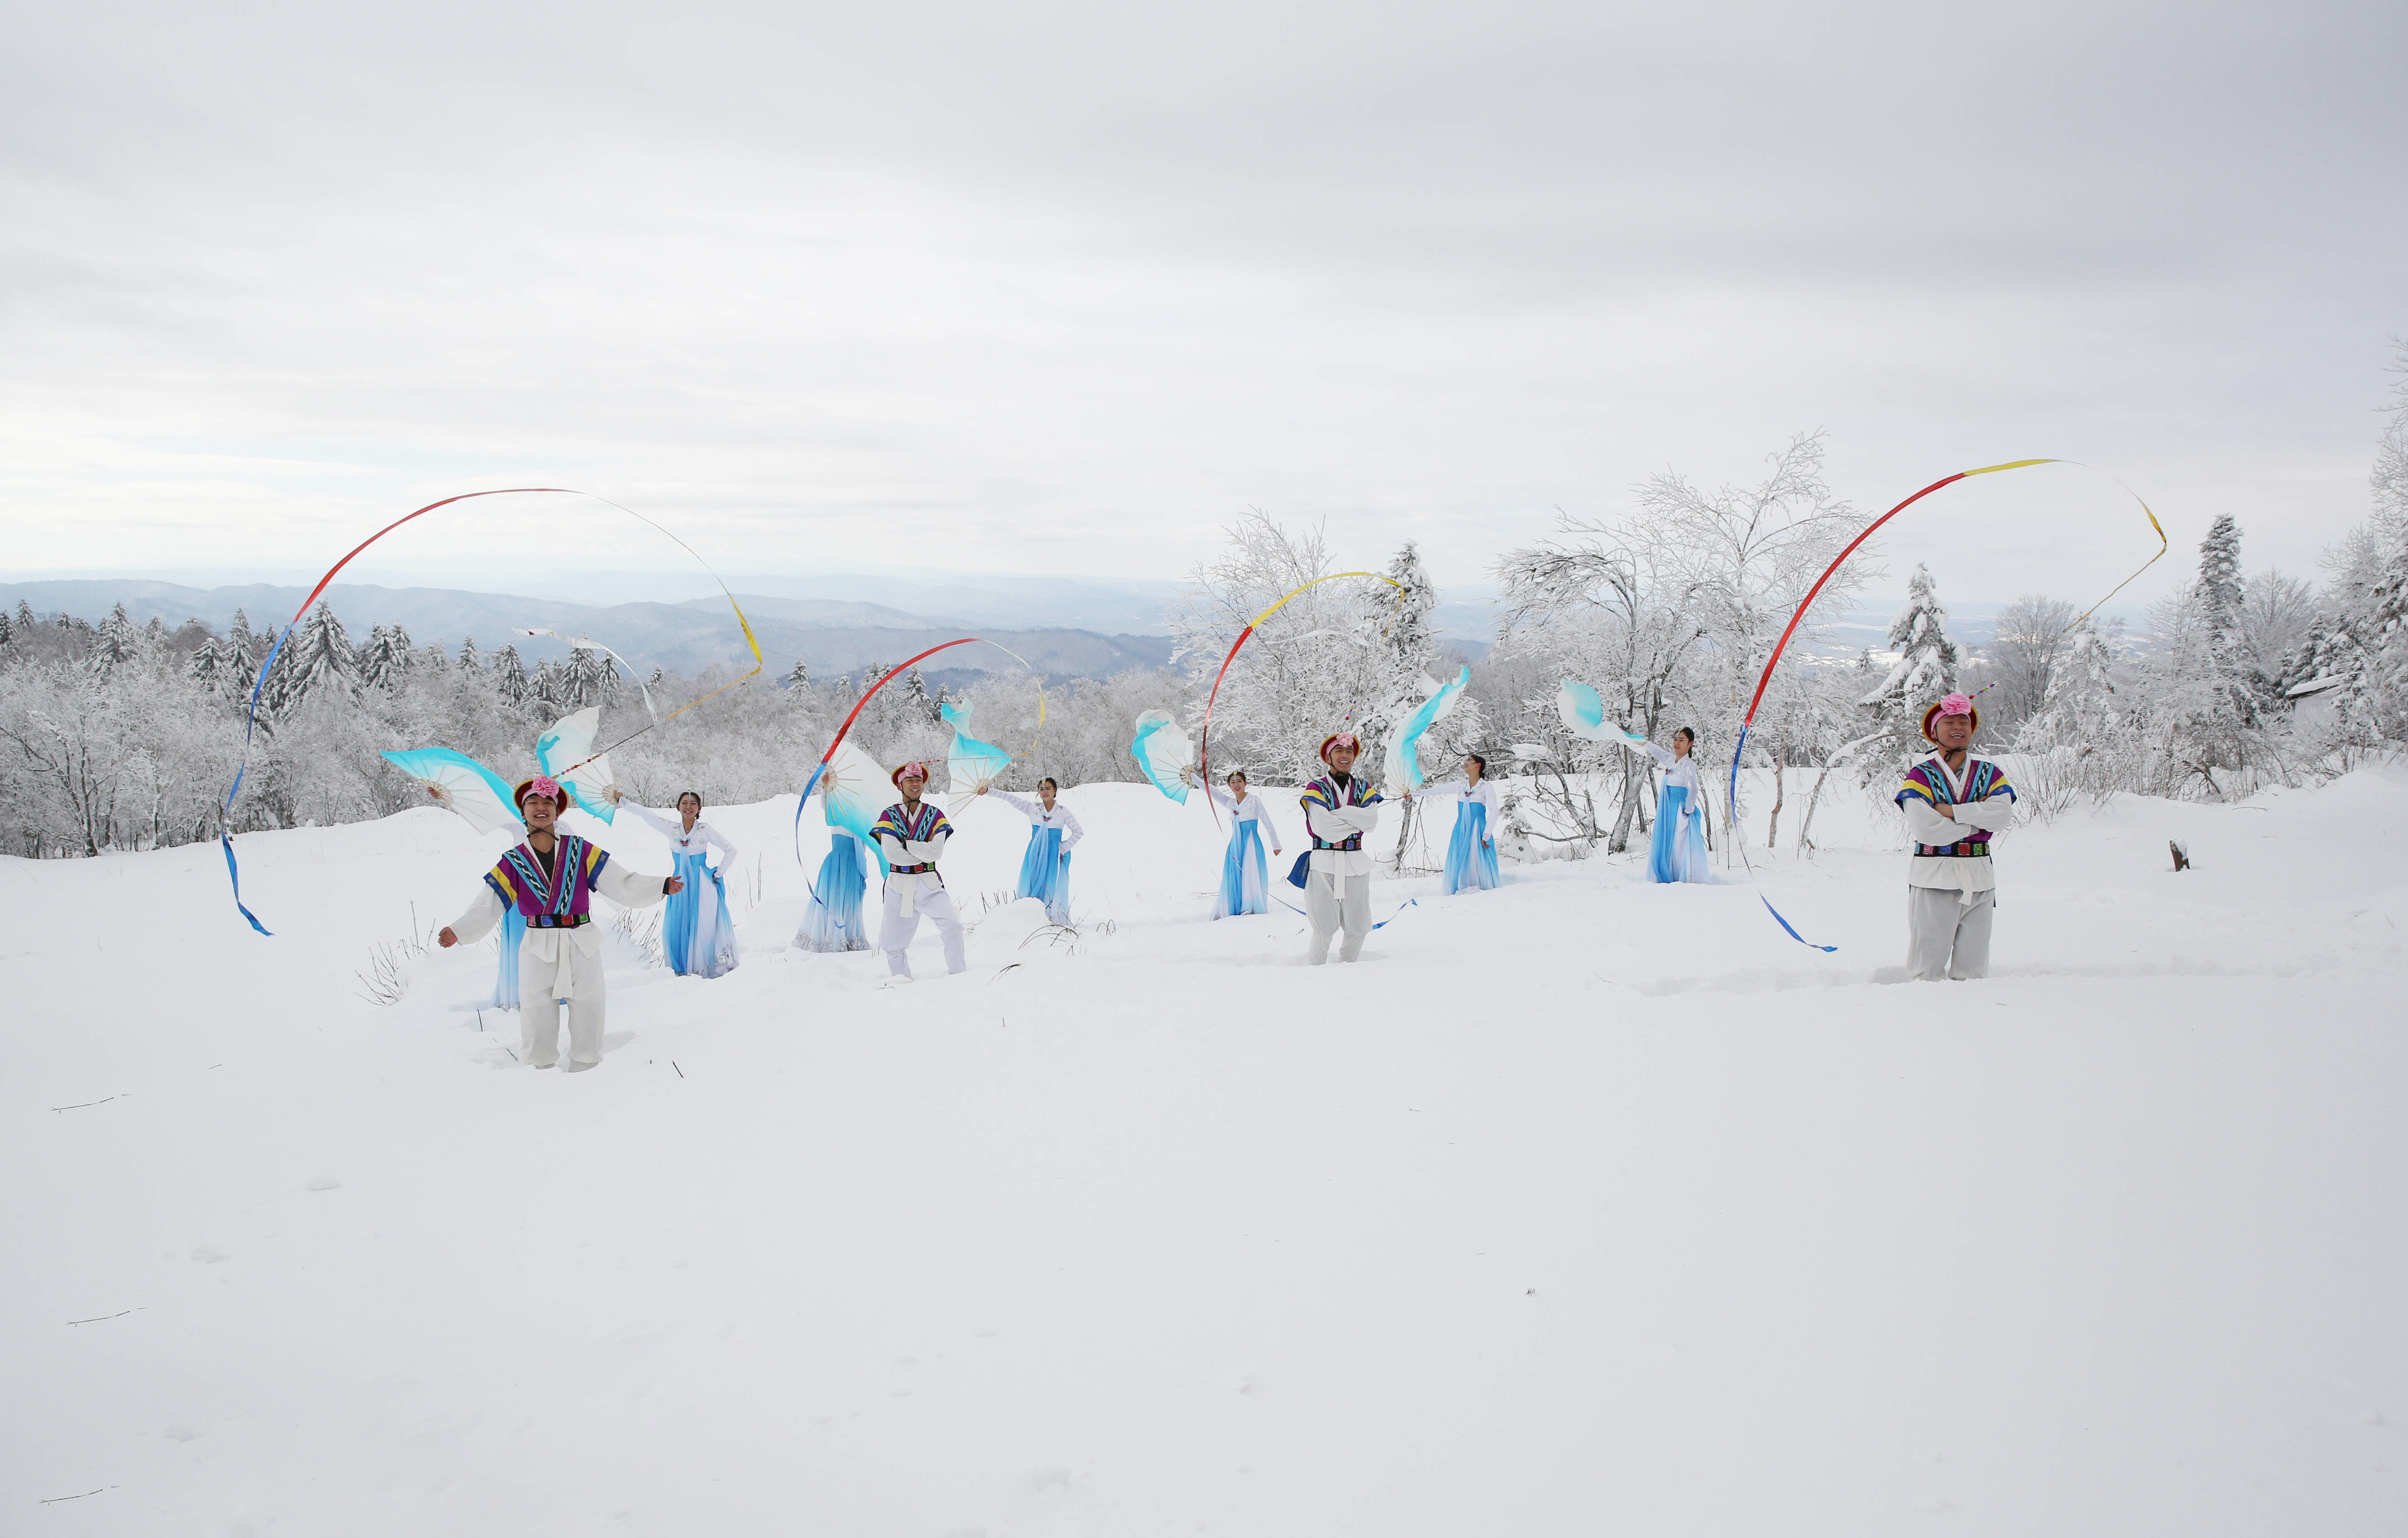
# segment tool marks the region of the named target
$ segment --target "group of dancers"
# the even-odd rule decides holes
[[[487,872],[470,907],[437,937],[446,948],[503,928],[498,1005],[521,1008],[525,1060],[538,1069],[556,1066],[560,1006],[568,1008],[570,1072],[599,1063],[605,1004],[599,941],[592,927],[591,897],[595,891],[630,909],[667,902],[661,936],[665,958],[678,975],[722,976],[738,964],[724,881],[737,847],[701,819],[701,795],[682,792],[670,817],[609,792],[610,799],[669,840],[674,872],[657,879],[615,866],[609,854],[555,825],[570,800],[559,782],[541,774],[518,785],[514,798],[528,836]],[[1980,713],[1968,697],[1951,693],[1924,713],[1923,734],[1935,749],[1911,768],[1896,798],[1914,844],[1909,874],[1910,973],[1919,979],[1985,977],[1996,896],[1989,843],[2014,822],[2015,793],[2000,765],[1969,753]],[[1380,823],[1383,794],[1354,769],[1364,746],[1354,733],[1334,732],[1320,744],[1321,771],[1298,794],[1307,847],[1288,879],[1304,889],[1311,965],[1325,965],[1339,936],[1339,961],[1355,962],[1371,929],[1369,836]],[[939,869],[953,829],[942,810],[925,798],[929,767],[917,759],[896,767],[889,779],[898,796],[870,829],[886,867],[879,942],[893,978],[911,978],[908,950],[924,915],[936,923],[949,973],[966,970],[964,924]],[[1469,754],[1458,777],[1398,795],[1455,808],[1440,880],[1445,895],[1497,888],[1500,803],[1484,757]],[[1694,732],[1682,727],[1668,747],[1644,744],[1664,775],[1647,867],[1655,883],[1709,882]],[[1278,826],[1241,769],[1208,793],[1231,819],[1213,918],[1266,913],[1272,899],[1269,856],[1284,855]],[[979,786],[1031,825],[1015,897],[1040,900],[1050,922],[1068,926],[1070,858],[1084,831],[1049,776],[1033,798]],[[818,950],[867,949],[859,913],[867,871],[851,834],[838,829],[796,943]]]

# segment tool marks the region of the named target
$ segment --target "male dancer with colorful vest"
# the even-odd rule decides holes
[[[1978,708],[1963,694],[1950,694],[1925,712],[1921,730],[1938,749],[1909,770],[1896,798],[1915,845],[1910,870],[1910,974],[1917,980],[1972,979],[1987,976],[1996,884],[1990,854],[1991,840],[2013,824],[2016,795],[1999,764],[1969,755],[1970,744],[1979,726]]]
[[[606,1004],[598,932],[591,925],[590,901],[595,891],[629,909],[649,906],[683,888],[682,880],[641,875],[612,865],[610,855],[576,835],[557,832],[554,823],[566,801],[561,785],[547,774],[517,785],[514,798],[530,834],[484,877],[483,887],[467,911],[437,935],[441,947],[477,941],[514,908],[527,925],[519,957],[523,1058],[537,1069],[551,1069],[558,1060],[559,1004],[568,1004],[570,1045],[568,1071],[582,1071],[600,1063]]]
[[[894,977],[911,978],[907,949],[918,927],[920,911],[925,911],[939,926],[949,973],[966,970],[964,934],[958,913],[936,868],[953,830],[940,809],[921,799],[927,779],[926,764],[915,761],[899,766],[890,777],[904,799],[887,808],[871,829],[888,861],[881,941]]]
[[[1310,845],[1307,911],[1312,932],[1308,959],[1313,966],[1326,963],[1331,938],[1342,924],[1346,933],[1339,959],[1354,963],[1371,929],[1369,884],[1372,857],[1363,851],[1363,841],[1379,824],[1382,797],[1374,785],[1351,772],[1362,748],[1358,739],[1349,732],[1325,738],[1319,755],[1328,772],[1306,784],[1300,798]]]

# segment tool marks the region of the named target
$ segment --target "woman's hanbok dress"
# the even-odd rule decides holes
[[[1269,898],[1266,853],[1266,831],[1271,846],[1283,842],[1262,798],[1250,792],[1241,801],[1219,787],[1206,787],[1215,803],[1231,813],[1232,822],[1213,917],[1266,913]]]
[[[822,863],[811,890],[811,899],[796,939],[796,946],[823,954],[871,949],[863,918],[867,876],[863,845],[850,831],[831,826],[830,851]]]
[[[624,799],[619,809],[632,813],[668,839],[675,864],[673,874],[686,883],[682,890],[667,898],[661,937],[669,966],[676,974],[716,978],[733,970],[739,960],[724,894],[724,870],[737,856],[737,848],[698,817],[689,831],[679,815],[666,815]],[[715,849],[722,856],[717,870],[706,862],[707,852]]]
[[[1436,801],[1453,799],[1457,809],[1442,871],[1442,894],[1453,895],[1465,890],[1490,890],[1499,884],[1498,864],[1494,841],[1501,818],[1496,783],[1484,774],[1476,784],[1460,778],[1423,789],[1417,797]]]
[[[1702,826],[1703,807],[1694,755],[1678,756],[1663,747],[1649,742],[1644,749],[1665,771],[1666,783],[1661,793],[1650,853],[1649,872],[1652,881],[1658,884],[1711,882]]]
[[[1068,925],[1068,888],[1070,852],[1084,833],[1074,814],[1057,798],[1052,812],[1046,811],[1039,798],[1025,798],[995,789],[988,793],[1031,820],[1031,835],[1016,887],[1015,898],[1038,898],[1045,903],[1048,917],[1054,925]]]

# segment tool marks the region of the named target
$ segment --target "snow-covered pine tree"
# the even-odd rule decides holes
[[[564,668],[560,685],[564,702],[568,708],[579,709],[606,701],[617,678],[616,665],[597,650],[584,647],[573,647]]]
[[[808,685],[810,682],[809,670],[805,659],[797,658],[785,679],[785,685],[790,688],[803,687]],[[655,678],[659,677],[656,669]]]
[[[506,643],[494,656],[490,671],[497,696],[512,709],[523,709],[533,697],[532,684],[523,662],[513,643]]]
[[[93,648],[88,657],[89,664],[97,673],[106,677],[133,654],[136,629],[121,601],[112,606],[111,611],[95,630]]]
[[[369,641],[361,649],[358,659],[358,675],[363,685],[389,693],[400,686],[407,675],[410,661],[411,643],[405,628],[397,625],[373,626]]]
[[[1917,725],[1926,707],[1956,688],[1961,651],[1946,632],[1947,612],[1936,596],[1936,584],[1926,564],[1919,563],[1911,577],[1909,599],[1893,622],[1886,638],[1886,648],[1899,655],[1882,683],[1858,701],[1886,716],[1908,716]]]
[[[35,628],[36,621],[28,602],[22,597],[15,611],[14,620],[15,629],[20,632],[30,632]]]
[[[472,636],[465,636],[456,658],[457,667],[463,674],[480,675],[484,672],[484,663]]]
[[[231,655],[213,634],[205,639],[187,662],[188,675],[203,694],[214,697],[223,697],[231,693],[235,668]]]
[[[2240,529],[2232,514],[2218,515],[2200,547],[2200,563],[2196,593],[2215,685],[2242,727],[2254,726],[2272,689],[2272,681],[2261,676],[2251,659],[2244,611],[2246,594],[2240,563]]]
[[[5,611],[0,611],[0,646],[7,646],[13,640],[14,630]]]
[[[356,689],[357,656],[345,630],[328,604],[322,600],[297,627],[282,652],[278,655],[266,690],[266,706],[272,714],[283,717],[312,693],[329,685],[349,690]]]
[[[574,709],[569,699],[565,671],[557,659],[547,657],[540,660],[532,677],[530,690],[532,698],[553,710]]]
[[[1437,639],[1429,618],[1438,597],[1413,541],[1408,540],[1387,565],[1385,575],[1399,586],[1363,584],[1360,597],[1374,669],[1366,683],[1366,703],[1353,727],[1364,739],[1367,769],[1376,777],[1389,740],[1426,693],[1426,683],[1448,682],[1438,674]]]

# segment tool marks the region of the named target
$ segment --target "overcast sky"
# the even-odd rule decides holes
[[[801,570],[823,559],[1100,575],[1181,577],[1245,507],[1326,525],[1344,562],[1374,563],[1412,537],[1445,582],[1479,582],[1498,549],[1546,535],[1557,509],[1611,515],[1651,471],[1743,480],[1795,430],[1828,429],[1835,490],[1872,509],[1951,470],[2017,456],[2071,455],[2113,470],[2160,508],[2184,559],[2216,512],[2241,517],[2248,563],[2310,572],[2318,550],[2361,515],[2394,334],[2408,333],[2408,6],[1609,7],[1469,5],[456,6],[19,4],[0,32],[0,568],[325,565],[374,525],[448,492],[525,482],[591,487],[660,517],[730,571]],[[2096,595],[2146,553],[2144,531],[2111,486],[2049,468],[1968,485],[1909,514],[1888,560],[1931,559],[1945,596]],[[657,538],[602,515],[489,503],[382,546],[384,564],[493,572],[542,558],[624,568],[658,554]]]

